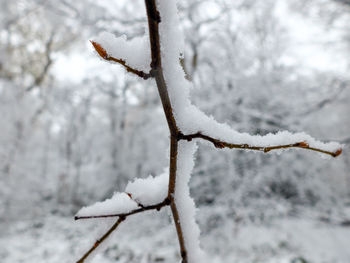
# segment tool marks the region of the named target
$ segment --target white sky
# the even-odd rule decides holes
[[[330,27],[328,31],[322,24],[322,19],[308,18],[295,12],[291,12],[286,5],[286,1],[280,1],[278,11],[283,19],[281,21],[287,29],[290,35],[290,39],[292,40],[288,54],[289,56],[285,58],[286,63],[300,65],[311,70],[330,71],[342,73],[346,71],[347,67],[347,60],[344,56],[344,51],[341,53],[340,33]]]

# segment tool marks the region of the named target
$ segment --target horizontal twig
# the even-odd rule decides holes
[[[110,61],[112,61],[118,63],[125,67],[127,71],[136,75],[144,79],[148,79],[149,78],[153,76],[149,73],[146,73],[142,71],[135,69],[127,65],[125,61],[122,59],[118,59],[108,55],[107,51],[98,43],[94,41],[90,41],[98,54],[101,55],[99,56],[105,60]]]
[[[283,149],[290,148],[300,148],[315,151],[326,154],[333,156],[331,157],[336,157],[340,155],[342,153],[342,149],[340,148],[338,149],[334,152],[323,150],[318,148],[310,147],[308,143],[306,142],[299,142],[292,144],[269,146],[264,147],[262,146],[253,146],[246,144],[235,144],[226,142],[203,134],[199,132],[196,133],[187,135],[185,135],[180,133],[178,136],[178,140],[185,140],[190,141],[193,139],[197,138],[209,141],[209,142],[213,143],[216,148],[227,148],[234,149],[232,148],[241,149],[246,149],[260,151],[267,153],[273,150]]]
[[[101,218],[118,217],[125,217],[138,213],[150,210],[157,210],[159,211],[162,207],[170,205],[170,201],[167,197],[163,202],[153,205],[147,206],[143,206],[139,208],[126,213],[113,214],[101,215],[82,216],[75,216],[74,220],[87,219]]]

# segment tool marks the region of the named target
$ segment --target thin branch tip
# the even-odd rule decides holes
[[[239,144],[231,143],[217,139],[201,133],[202,132],[192,133],[194,134],[185,135],[180,132],[177,136],[177,140],[185,140],[190,141],[196,138],[205,140],[211,142],[216,148],[221,149],[225,148],[234,149],[243,149],[261,151],[267,153],[273,150],[292,148],[300,148],[315,151],[335,157],[339,156],[342,152],[341,148],[337,149],[335,152],[324,150],[318,148],[310,147],[309,143],[305,141],[299,142],[292,144],[281,145],[271,146],[255,146],[247,144]]]
[[[95,50],[102,59],[109,61],[112,61],[121,64],[127,71],[128,72],[132,73],[146,80],[147,79],[151,77],[153,77],[151,73],[147,73],[142,71],[143,70],[138,70],[133,68],[128,65],[127,64],[125,60],[121,59],[115,58],[109,55],[105,49],[98,43],[96,41],[90,40],[90,42],[93,46]]]
[[[108,238],[111,233],[117,229],[121,222],[122,223],[125,219],[125,217],[119,217],[118,219],[112,226],[102,237],[95,241],[93,245],[91,247],[76,263],[83,263],[96,248]]]
[[[95,50],[103,59],[108,60],[108,55],[105,49],[103,48],[102,47],[100,44],[92,40],[90,40],[90,42],[93,46]]]
[[[342,154],[342,148],[340,148],[334,153],[333,157],[337,157]]]

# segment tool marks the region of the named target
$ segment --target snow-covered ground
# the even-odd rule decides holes
[[[350,227],[342,226],[337,223],[324,222],[308,218],[290,218],[277,218],[263,224],[241,223],[228,220],[202,236],[202,245],[212,262],[257,263],[263,262],[270,263],[350,263]],[[2,229],[0,239],[0,261],[4,263],[75,262],[89,247],[114,221],[110,219],[85,221],[74,221],[72,217],[54,216],[50,216],[30,221],[19,221],[6,230]],[[128,262],[141,262],[145,263],[158,262],[179,262],[178,246],[174,228],[171,222],[169,211],[165,210],[158,212],[150,212],[130,217],[112,236],[102,251],[99,251],[92,261],[97,263]]]

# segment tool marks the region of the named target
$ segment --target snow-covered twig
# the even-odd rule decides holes
[[[254,146],[243,143],[244,144],[236,144],[220,140],[203,134],[199,132],[187,135],[180,134],[179,137],[180,140],[185,140],[190,141],[193,139],[199,138],[210,142],[217,148],[244,149],[260,151],[267,153],[273,150],[285,149],[290,148],[298,148],[310,150],[315,151],[335,157],[339,156],[342,152],[342,148],[338,148],[338,149],[334,151],[330,151],[318,148],[311,147],[307,141],[303,141],[289,144],[282,145],[266,146]]]
[[[97,215],[79,216],[75,216],[74,218],[75,220],[86,219],[102,218],[117,217],[122,217],[126,218],[128,216],[142,212],[152,210],[156,210],[158,211],[165,206],[168,206],[170,203],[170,201],[167,197],[163,202],[153,205],[147,206],[143,206],[137,209],[133,210],[129,212],[123,213],[109,214]]]
[[[105,60],[110,61],[112,61],[120,64],[125,67],[125,69],[129,72],[134,74],[144,79],[147,79],[151,77],[151,74],[149,73],[145,73],[144,71],[133,68],[131,66],[127,65],[126,61],[122,59],[118,59],[110,55],[107,52],[100,44],[94,41],[90,41],[98,54],[99,54],[99,56]]]
[[[167,189],[168,183],[168,173],[164,173],[155,177],[150,176],[144,179],[136,179],[133,181],[128,183],[125,190],[127,192],[117,192],[109,199],[102,202],[98,202],[90,206],[81,208],[75,216],[75,220],[85,219],[102,218],[119,217],[117,222],[97,241],[93,245],[77,263],[83,263],[86,258],[117,228],[119,224],[129,216],[146,211],[155,210],[159,211],[162,208],[170,205],[170,199],[167,197],[168,193]]]

